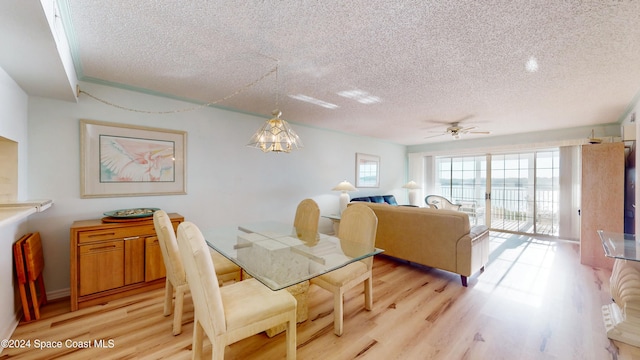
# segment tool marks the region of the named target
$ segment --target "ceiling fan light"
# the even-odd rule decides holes
[[[449,135],[455,140],[460,139],[462,135],[473,134],[490,134],[490,131],[476,131],[477,127],[475,126],[466,127],[460,125],[460,121],[472,117],[472,115],[464,117],[460,120],[448,123],[440,122],[449,125],[445,130],[438,135],[430,136],[424,138],[426,139],[431,138],[436,136]]]

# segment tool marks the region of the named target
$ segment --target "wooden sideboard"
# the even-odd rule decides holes
[[[115,299],[162,287],[165,283],[165,270],[162,255],[154,227],[152,218],[145,218],[137,221],[105,222],[100,219],[75,221],[70,228],[70,291],[71,311],[98,304],[102,304]],[[184,219],[181,215],[171,212],[170,217],[175,230]]]

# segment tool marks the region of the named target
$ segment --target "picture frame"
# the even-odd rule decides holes
[[[356,153],[356,187],[361,188],[378,188],[380,185],[380,157],[375,155]]]
[[[81,198],[171,195],[186,195],[186,151],[187,133],[182,131],[80,119],[81,135]]]

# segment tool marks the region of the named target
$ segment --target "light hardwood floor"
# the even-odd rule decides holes
[[[610,302],[609,287],[610,272],[579,265],[579,249],[576,243],[531,238],[517,235],[492,233],[492,259],[483,274],[470,278],[468,289],[461,286],[459,276],[439,270],[409,265],[380,255],[374,262],[374,306],[372,311],[363,310],[363,291],[359,286],[345,295],[345,311],[344,336],[338,337],[333,334],[331,294],[315,286],[310,287],[310,319],[297,326],[298,359],[599,359],[621,359],[618,348],[606,338],[600,307]],[[171,335],[172,317],[162,317],[163,290],[157,290],[70,313],[68,302],[58,301],[46,306],[41,320],[19,325],[11,338],[31,341],[31,349],[3,349],[0,358],[33,359],[190,359],[193,311],[190,296],[185,299],[186,312],[182,335]],[[284,333],[270,339],[262,333],[226,348],[225,359],[281,359],[285,357]],[[102,339],[113,348],[72,349],[64,341],[93,341]],[[36,340],[63,342],[62,349],[34,350]]]

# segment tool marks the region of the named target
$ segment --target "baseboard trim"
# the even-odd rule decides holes
[[[0,335],[2,339],[11,339],[12,336],[16,329],[23,314],[22,309],[19,309],[13,320],[8,324],[6,328],[1,330]],[[4,351],[4,347],[0,347],[0,354],[1,356],[3,349]]]
[[[51,291],[47,291],[47,299],[49,300],[53,300],[71,296],[70,295],[70,288],[65,288],[67,289],[62,289]]]

